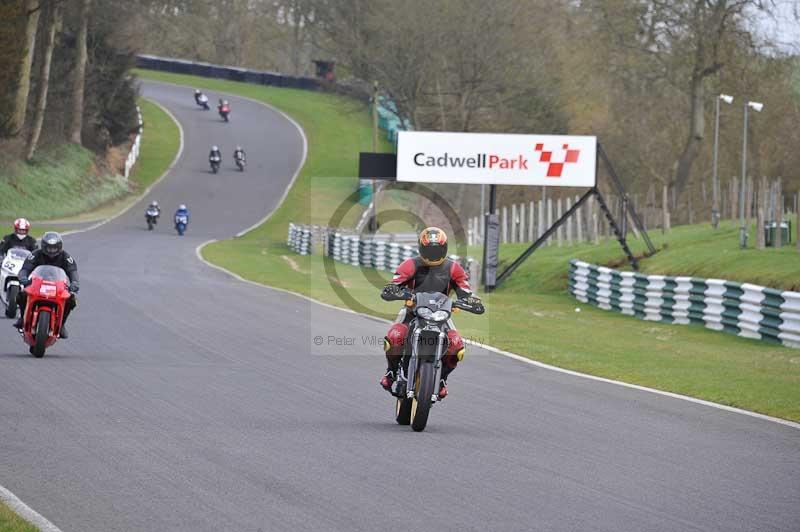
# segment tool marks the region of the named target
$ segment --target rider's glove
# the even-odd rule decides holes
[[[401,286],[394,283],[389,283],[383,288],[381,296],[383,299],[388,301],[395,300],[403,293],[403,289]]]
[[[69,291],[74,294],[76,294],[79,290],[79,286],[78,284],[73,282],[73,283],[70,284]]]
[[[32,282],[30,278],[25,278],[27,279],[20,279],[19,282],[21,286],[25,287],[29,286]]]
[[[481,299],[478,297],[473,295],[469,295],[465,300],[465,301],[469,306],[476,307],[480,306],[482,303]]]

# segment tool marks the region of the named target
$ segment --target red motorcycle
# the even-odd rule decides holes
[[[53,266],[42,265],[35,268],[30,275],[30,283],[25,289],[27,296],[27,304],[24,312],[23,333],[23,339],[30,347],[30,353],[36,357],[43,357],[46,349],[54,344],[59,336],[66,304],[70,297],[69,286],[69,279],[65,271],[60,268]]]
[[[218,106],[219,116],[226,122],[230,121],[229,120],[228,116],[230,113],[230,107],[227,103],[223,103]]]

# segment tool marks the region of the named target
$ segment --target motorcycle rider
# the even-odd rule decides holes
[[[188,224],[190,216],[189,210],[185,204],[180,204],[174,215],[174,219],[176,224],[177,224],[177,218],[180,216],[185,216],[187,221],[186,223]]]
[[[208,99],[206,95],[202,93],[199,89],[196,89],[194,94],[195,100],[197,104],[207,108]]]
[[[36,239],[29,235],[31,224],[26,218],[17,218],[13,224],[14,232],[5,236],[0,243],[0,256],[4,255],[12,248],[23,248],[33,252],[36,248]]]
[[[221,157],[221,152],[218,146],[214,145],[213,145],[209,154],[209,162],[210,162],[214,161],[212,160],[221,161],[222,155]]]
[[[34,251],[24,263],[19,273],[20,284],[25,288],[32,283],[29,276],[36,267],[43,265],[49,265],[59,267],[65,271],[70,281],[70,297],[66,302],[60,335],[61,339],[67,339],[68,335],[65,326],[67,320],[71,312],[77,305],[76,294],[79,289],[79,279],[76,261],[63,249],[63,240],[60,234],[56,232],[46,232],[41,239],[41,248]],[[27,300],[27,294],[23,289],[17,296],[18,305],[21,310],[20,317],[13,325],[16,329],[22,329]]]
[[[447,257],[447,235],[442,229],[435,227],[428,227],[421,232],[418,239],[419,256],[407,259],[398,266],[391,282],[384,287],[381,297],[386,300],[390,300],[404,290],[426,292],[438,292],[448,295],[453,288],[459,299],[463,299],[473,306],[481,305],[481,300],[472,293],[466,272],[459,263]],[[391,387],[397,376],[409,330],[408,324],[413,318],[412,313],[403,309],[385,337],[384,346],[388,367],[380,382],[381,387],[391,392]],[[439,397],[443,399],[447,394],[447,378],[463,358],[465,350],[463,339],[452,325],[448,332],[448,345],[446,354],[442,358],[441,380],[439,387]]]
[[[153,200],[149,205],[146,210],[146,218],[152,215],[155,219],[156,224],[160,215],[160,208],[157,200]]]
[[[243,163],[247,162],[246,161],[246,156],[245,152],[242,147],[237,145],[233,153],[233,157],[235,162],[241,161]]]

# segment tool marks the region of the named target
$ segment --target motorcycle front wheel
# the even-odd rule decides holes
[[[398,398],[396,402],[396,422],[400,425],[409,425],[411,422],[411,414],[412,404],[413,400],[408,398]]]
[[[7,295],[7,305],[5,313],[6,317],[12,319],[16,317],[17,309],[17,296],[19,292],[19,286],[13,284],[9,289]]]
[[[40,358],[44,356],[46,347],[46,342],[49,336],[50,330],[50,323],[51,315],[50,311],[42,311],[38,314],[38,318],[36,326],[35,343],[31,351],[34,357]]]
[[[423,362],[419,363],[417,375],[415,381],[415,396],[412,403],[411,410],[411,426],[414,431],[419,432],[425,430],[432,402],[432,397],[434,388],[435,370],[432,362]]]

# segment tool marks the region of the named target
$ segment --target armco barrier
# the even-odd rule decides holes
[[[137,67],[146,69],[236,81],[254,84],[309,90],[328,90],[364,101],[370,101],[371,95],[358,88],[340,84],[334,84],[317,78],[286,75],[274,72],[252,70],[243,68],[218,65],[202,62],[195,62],[181,59],[167,58],[149,55],[137,55],[136,60]],[[394,102],[384,97],[380,97],[378,110],[379,118],[379,127],[387,132],[387,139],[393,143],[396,139],[397,131],[412,128],[408,121],[402,122]]]
[[[708,328],[747,337],[781,344],[789,347],[800,348],[800,292],[782,291],[746,283],[742,284],[725,280],[649,275],[632,272],[624,272],[572,259],[569,268],[569,289],[571,294],[582,302],[647,320],[683,324],[699,324]]]

